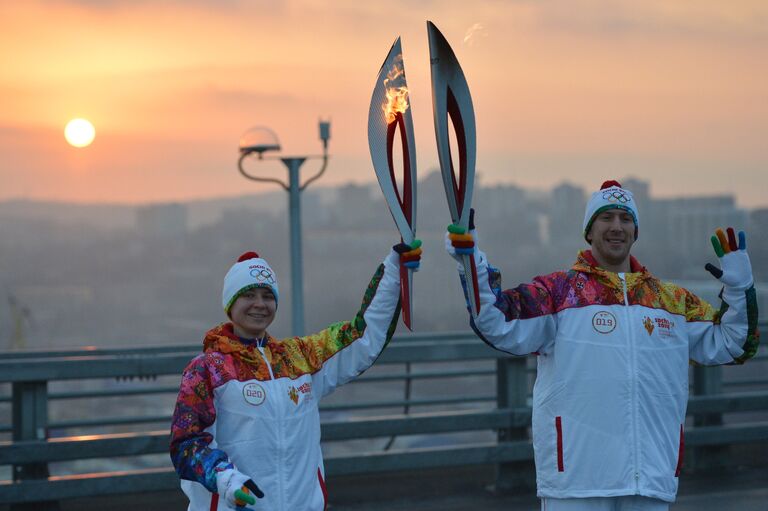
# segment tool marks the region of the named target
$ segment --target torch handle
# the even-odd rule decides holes
[[[471,254],[461,255],[461,260],[465,274],[465,280],[467,289],[467,293],[470,311],[473,319],[476,319],[480,310],[479,285],[478,286],[477,271],[474,256]]]
[[[408,329],[412,331],[412,292],[413,270],[401,264],[400,269],[401,299],[403,318],[403,323]]]

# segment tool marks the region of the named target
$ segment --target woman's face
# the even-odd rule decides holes
[[[267,327],[271,324],[274,319],[276,311],[276,299],[271,289],[264,287],[259,287],[247,291],[239,296],[230,309],[230,317],[232,321],[234,333],[238,336],[251,339],[256,338],[261,338],[265,335]]]

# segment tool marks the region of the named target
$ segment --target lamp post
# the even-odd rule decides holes
[[[280,151],[280,146],[277,137],[271,130],[265,127],[255,127],[246,131],[240,139],[238,169],[243,176],[254,181],[277,183],[289,193],[289,216],[290,226],[292,327],[292,336],[304,335],[303,273],[300,193],[323,174],[327,166],[328,158],[327,148],[330,137],[330,121],[319,121],[319,135],[323,145],[323,155],[265,158],[264,153],[270,151]],[[288,182],[286,183],[279,179],[268,177],[260,177],[247,173],[243,167],[244,158],[257,154],[258,160],[271,159],[279,159],[288,169]],[[300,185],[299,169],[306,159],[322,158],[322,166],[316,174]]]

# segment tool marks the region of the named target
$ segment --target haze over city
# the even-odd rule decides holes
[[[0,156],[0,200],[17,198],[104,203],[139,203],[190,200],[264,192],[273,188],[244,180],[236,170],[238,137],[252,125],[267,125],[277,133],[286,154],[318,154],[317,119],[331,119],[331,161],[323,185],[375,182],[366,137],[368,104],[378,69],[396,37],[401,36],[415,124],[418,162],[423,173],[436,165],[425,20],[433,20],[454,47],[472,91],[478,127],[478,170],[486,184],[504,183],[545,191],[566,180],[591,189],[608,177],[632,175],[648,181],[657,197],[730,194],[742,208],[765,207],[768,117],[768,72],[764,64],[768,48],[768,5],[757,0],[680,2],[616,0],[389,2],[383,3],[290,1],[128,1],[52,0],[0,3]],[[64,140],[64,126],[73,118],[89,119],[97,130],[93,144],[77,149]],[[282,176],[285,170],[275,162],[258,170]]]

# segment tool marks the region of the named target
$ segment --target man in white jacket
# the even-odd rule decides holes
[[[588,201],[584,221],[584,237],[592,249],[581,251],[572,269],[534,278],[533,282],[502,291],[500,275],[475,244],[474,230],[464,233],[450,225],[445,245],[450,255],[475,253],[481,306],[476,320],[469,319],[478,336],[495,348],[516,355],[539,354],[537,376],[533,392],[533,439],[537,477],[537,492],[545,511],[665,511],[675,499],[682,462],[684,426],[688,393],[688,360],[704,365],[741,364],[756,353],[759,341],[755,292],[744,232],[718,230],[712,240],[721,268],[707,265],[707,269],[723,283],[722,304],[719,310],[682,288],[655,278],[629,252],[639,233],[639,215],[632,194],[615,181],[607,181]]]

